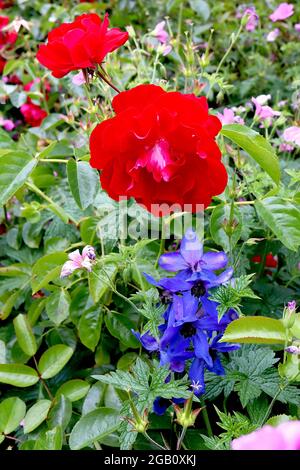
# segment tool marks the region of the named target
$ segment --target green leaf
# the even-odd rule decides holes
[[[258,316],[256,317],[242,317],[230,323],[226,329],[224,335],[220,341],[223,342],[252,343],[263,343],[268,344],[285,343],[286,339],[285,330],[282,321],[262,316]]]
[[[1,156],[0,157],[0,165],[1,169],[0,178],[0,206],[5,204],[23,185],[28,177],[36,166],[38,162],[25,152],[17,151],[13,151]]]
[[[56,426],[56,427],[48,431],[43,431],[39,436],[35,443],[34,448],[34,450],[61,450],[63,441],[63,437],[62,430],[60,426]]]
[[[82,411],[82,415],[85,415],[98,408],[104,404],[104,397],[107,387],[107,385],[100,382],[97,382],[90,388],[86,397],[83,404]]]
[[[0,364],[0,382],[3,383],[19,387],[28,387],[33,385],[37,383],[39,379],[36,371],[30,367],[25,365],[19,364]]]
[[[23,314],[19,314],[18,316],[14,318],[13,322],[16,335],[19,345],[24,352],[30,357],[35,354],[37,350],[37,346],[35,338],[30,324],[27,316]]]
[[[280,414],[282,415],[277,415],[270,418],[266,423],[266,424],[271,426],[276,427],[283,423],[291,421],[298,419],[297,418],[284,414]]]
[[[231,228],[231,234],[226,231],[230,229],[227,225],[229,223],[230,217],[231,208],[229,204],[220,204],[214,208],[210,220],[210,229],[211,235],[214,241],[219,245],[227,252],[236,245],[241,236],[242,230],[242,216],[240,211],[238,207],[234,205],[233,214],[233,224]]]
[[[79,161],[79,162],[73,159],[69,159],[67,166],[67,171],[68,179],[71,191],[74,198],[78,206],[83,210],[93,203],[100,187],[99,182],[99,176],[96,170],[93,169],[88,162]]]
[[[51,404],[50,400],[43,399],[39,400],[28,410],[24,419],[24,434],[28,434],[37,428],[47,417]]]
[[[74,379],[67,382],[66,382],[58,389],[56,393],[56,397],[61,397],[59,396],[63,395],[68,398],[71,402],[74,402],[81,399],[88,393],[90,386],[88,383],[83,380],[78,379]]]
[[[136,326],[128,317],[117,312],[108,312],[105,316],[105,323],[108,330],[112,336],[120,340],[126,347],[131,348],[137,348],[141,345],[134,335],[131,330],[135,328]]]
[[[31,283],[33,294],[46,286],[52,281],[56,279],[59,275],[63,264],[67,259],[67,255],[63,252],[58,252],[46,255],[39,259],[34,265],[32,271],[32,278]]]
[[[8,60],[5,65],[3,71],[3,76],[5,76],[11,74],[14,70],[19,69],[23,66],[24,63],[23,60],[15,59],[11,59],[13,60]]]
[[[88,446],[95,441],[101,441],[101,439],[117,430],[120,425],[120,417],[119,412],[111,408],[107,408],[103,407],[89,413],[82,417],[75,425],[71,433],[69,443],[71,450],[78,450]]]
[[[269,227],[280,241],[290,250],[296,251],[300,245],[300,211],[298,207],[289,201],[278,197],[269,197],[256,202],[255,206],[259,216],[264,223]]]
[[[280,168],[278,159],[272,147],[264,137],[252,129],[239,124],[227,124],[222,127],[221,134],[223,135],[235,143],[249,154],[269,175],[278,186],[280,179]]]
[[[6,300],[4,304],[1,308],[0,315],[0,320],[5,320],[9,316],[17,302],[19,298],[22,294],[22,290],[18,290],[14,292],[6,299]]]
[[[52,293],[47,299],[46,304],[46,311],[49,318],[52,321],[58,326],[65,320],[69,317],[69,308],[71,299],[69,294],[65,289],[61,288]]]
[[[94,351],[99,341],[101,332],[102,322],[102,311],[100,305],[96,306],[93,306],[87,310],[84,311],[79,321],[78,327],[79,335],[81,342],[88,348],[93,351]]]
[[[113,263],[106,262],[106,263],[94,266],[93,270],[89,274],[89,288],[93,299],[95,303],[99,302],[99,301],[103,296],[107,290],[109,290],[110,286],[114,281],[114,279],[118,271],[117,265]]]
[[[20,398],[16,397],[12,397],[4,400],[0,405],[0,432],[5,434],[9,434],[14,431],[18,428],[25,415],[26,411],[26,406],[24,402]]]
[[[38,369],[43,379],[48,379],[54,376],[60,372],[72,356],[73,352],[72,348],[63,344],[59,344],[49,348],[48,350],[43,353],[39,361],[38,365]]]
[[[47,422],[49,427],[52,428],[59,426],[64,430],[65,430],[69,423],[72,415],[72,406],[71,402],[68,398],[61,394],[55,401],[53,406],[49,412]]]
[[[193,10],[202,17],[204,21],[207,21],[209,19],[210,13],[210,8],[207,2],[203,0],[189,0],[190,5]]]

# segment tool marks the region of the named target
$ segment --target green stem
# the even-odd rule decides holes
[[[146,439],[161,450],[167,450],[167,449],[159,444],[155,441],[148,435],[146,431],[143,434]]]
[[[176,449],[176,450],[180,450],[182,446],[183,442],[187,429],[187,427],[183,427],[180,435],[177,442]]]
[[[161,222],[162,225],[161,230],[161,236],[160,247],[156,262],[155,267],[159,266],[158,265],[159,260],[160,256],[164,253],[165,249],[165,243],[166,227],[164,219],[162,217]]]
[[[220,70],[223,64],[227,58],[240,35],[243,29],[243,25],[241,24],[237,32],[234,36],[233,40],[232,40],[230,45],[226,52],[222,58],[217,68],[215,73],[217,74]]]
[[[211,437],[213,436],[212,428],[211,426],[209,417],[205,403],[205,402],[202,398],[201,403],[202,408],[203,406],[202,414],[206,428],[208,436]]]
[[[62,163],[67,164],[68,162],[68,160],[62,159],[39,159],[39,162],[52,163]]]
[[[264,417],[261,422],[260,426],[263,426],[269,417],[269,415],[270,415],[275,402],[282,391],[286,388],[287,384],[286,384],[281,387],[279,386],[278,390],[274,396],[270,404]]]

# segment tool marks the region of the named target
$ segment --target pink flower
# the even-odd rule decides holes
[[[232,441],[231,446],[233,450],[300,450],[300,421],[289,421],[283,423],[276,427],[266,425],[259,429],[247,435],[242,436]]]
[[[281,143],[279,146],[279,151],[282,152],[287,152],[289,153],[293,151],[294,149],[295,148],[291,145],[286,143]]]
[[[16,127],[13,121],[9,119],[3,119],[3,117],[0,117],[0,126],[2,126],[5,130],[9,132],[13,130]]]
[[[288,142],[294,143],[300,146],[300,127],[296,126],[292,126],[284,130],[283,135],[283,139]]]
[[[266,38],[266,41],[269,42],[274,42],[280,34],[280,30],[277,28],[269,32]]]
[[[261,96],[267,96],[265,95],[261,95],[260,97],[254,98],[252,96],[252,100],[251,100],[254,104],[256,109],[255,110],[255,116],[261,121],[265,120],[269,118],[272,118],[276,116],[280,116],[281,113],[279,111],[275,111],[269,106],[262,106],[261,101]]]
[[[169,44],[163,44],[161,47],[162,55],[165,56],[169,54],[172,50],[172,46]]]
[[[166,44],[169,40],[169,35],[165,29],[164,30],[166,22],[167,21],[160,21],[162,22],[158,23],[152,33],[153,36],[162,44]]]
[[[217,113],[217,115],[223,125],[227,124],[231,124],[235,123],[244,124],[244,120],[239,116],[237,116],[235,115],[233,110],[229,108],[224,108],[223,113]]]
[[[295,30],[298,32],[300,32],[300,23],[298,23],[294,25]]]
[[[90,272],[92,271],[93,261],[95,260],[96,256],[94,248],[88,245],[83,248],[81,255],[78,249],[72,252],[68,255],[69,261],[65,262],[62,268],[60,276],[61,278],[66,277],[73,273],[76,269],[85,269]]]
[[[82,85],[85,83],[85,79],[84,75],[82,71],[80,71],[80,72],[73,76],[72,79],[72,83],[77,86],[81,86]]]
[[[240,5],[237,10],[236,17],[240,19],[241,18],[247,16],[248,18],[246,25],[246,30],[251,32],[254,31],[258,23],[259,18],[256,12],[255,7],[251,6],[250,7],[246,7],[246,5]]]
[[[257,102],[261,105],[265,105],[271,98],[271,95],[270,94],[264,95],[266,94],[261,94],[263,95],[260,95],[255,98]]]
[[[269,17],[273,23],[274,22],[284,20],[288,18],[293,15],[294,11],[294,7],[292,4],[286,3],[281,3],[278,7]]]

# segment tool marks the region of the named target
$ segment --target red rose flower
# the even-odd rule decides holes
[[[0,0],[0,9],[3,9],[11,7],[13,4],[13,0]]]
[[[266,254],[265,267],[272,268],[276,268],[278,264],[278,260],[276,255],[275,257],[271,254],[273,253]],[[259,255],[256,255],[252,257],[252,262],[255,263],[261,263],[262,259],[263,258]]]
[[[26,123],[30,125],[32,127],[36,127],[40,126],[42,122],[47,115],[47,112],[38,106],[30,102],[27,102],[20,107],[21,114],[22,114],[24,118]]]
[[[124,44],[128,38],[128,33],[121,31],[117,28],[108,29],[109,22],[107,13],[103,20],[96,14],[85,14],[76,18],[74,22],[70,23],[63,23],[48,34],[48,44],[40,46],[37,54],[37,58],[41,64],[50,69],[54,77],[61,78],[73,70],[89,68],[94,69],[97,64],[101,64],[106,55]]]
[[[8,25],[9,21],[9,18],[5,16],[0,16],[0,50],[5,48],[5,47],[13,45],[16,42],[18,34],[14,31],[12,32],[6,31],[2,31],[4,27]]]
[[[184,94],[177,92],[166,92],[161,87],[153,85],[140,85],[128,91],[122,92],[114,98],[112,103],[116,116],[97,125],[91,135],[90,144],[91,156],[90,165],[102,171],[100,178],[103,187],[113,199],[118,200],[120,196],[134,197],[138,203],[145,205],[149,211],[157,215],[170,213],[174,209],[165,207],[158,209],[151,205],[170,204],[191,204],[190,210],[195,213],[197,204],[208,206],[213,196],[223,192],[227,183],[227,172],[221,161],[221,153],[215,141],[215,137],[222,127],[218,118],[208,114],[208,104],[205,97],[198,98],[192,94]]]
[[[0,74],[2,74],[6,63],[6,61],[0,54]]]

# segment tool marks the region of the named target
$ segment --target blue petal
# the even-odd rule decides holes
[[[140,333],[133,330],[131,330],[132,332],[141,343],[143,347],[149,351],[155,351],[159,349],[159,347],[156,339],[149,334],[150,333],[145,333],[144,335],[140,335]]]
[[[215,280],[211,282],[210,287],[214,287],[219,285],[224,284],[230,280],[233,274],[233,269],[234,268],[230,267],[218,276],[217,276]]]
[[[189,371],[189,377],[191,381],[195,384],[197,384],[199,388],[194,388],[194,392],[197,396],[198,395],[205,393],[205,388],[204,375],[205,365],[204,361],[196,357],[193,361]]]
[[[174,295],[172,312],[172,316],[170,313],[169,322],[170,326],[179,326],[187,322],[193,322],[197,320],[196,314],[198,309],[199,300],[189,292],[184,292],[182,296],[178,296]]]
[[[158,263],[161,268],[167,271],[175,272],[186,269],[190,266],[188,264],[179,252],[174,252],[172,253],[166,253],[162,255],[159,259],[159,263]]]
[[[171,405],[171,401],[161,397],[157,397],[154,401],[153,406],[153,411],[158,415],[163,415],[167,409]]]
[[[180,252],[182,256],[188,265],[193,269],[197,269],[197,266],[200,261],[202,257],[203,251],[203,245],[200,241],[196,233],[193,229],[188,229],[185,234],[182,240],[180,247]]]
[[[195,354],[199,359],[203,359],[209,367],[213,367],[213,361],[209,353],[209,346],[206,334],[203,332],[199,330],[198,329],[196,333],[193,337],[193,342],[194,346]]]
[[[217,270],[222,269],[227,266],[228,260],[227,255],[223,252],[207,252],[205,253],[204,253],[201,259],[201,267],[203,263],[203,268],[209,270]]]
[[[216,357],[213,364],[213,367],[208,367],[209,370],[214,373],[221,376],[221,375],[225,375],[225,371],[223,367],[219,357]]]

